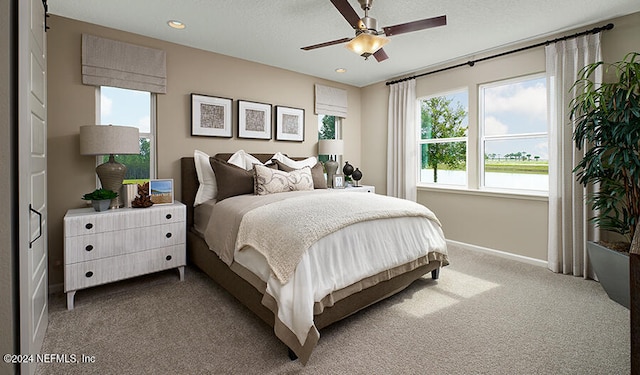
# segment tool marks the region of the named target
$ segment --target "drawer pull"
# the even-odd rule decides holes
[[[170,233],[166,233],[166,238],[171,238],[172,237],[172,233],[168,232]]]
[[[86,229],[91,229],[93,228],[93,224],[91,223],[87,223],[85,226]]]
[[[166,217],[166,219],[171,219],[172,217],[172,215],[171,214],[167,214]]]
[[[165,259],[168,261],[172,259],[172,256],[171,255],[167,255]]]
[[[88,271],[85,275],[87,278],[91,278],[93,276],[93,272],[92,271]]]
[[[86,251],[92,251],[94,247],[91,245],[87,245],[85,248]]]

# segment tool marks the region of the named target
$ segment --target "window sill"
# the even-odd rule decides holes
[[[503,198],[507,199],[528,200],[548,202],[548,192],[525,191],[519,192],[515,191],[493,190],[485,189],[481,190],[477,189],[471,189],[453,186],[437,186],[417,185],[417,191],[433,191],[442,193],[446,193],[466,195],[470,195]]]

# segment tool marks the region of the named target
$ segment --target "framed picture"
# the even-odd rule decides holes
[[[266,139],[271,139],[272,133],[271,119],[272,117],[271,112],[272,106],[269,104],[238,100],[238,137],[241,138]]]
[[[304,141],[304,110],[302,109],[279,106],[276,106],[276,140],[291,141]]]
[[[336,189],[340,189],[345,188],[345,180],[344,175],[340,174],[337,174],[333,176],[333,188]]]
[[[174,200],[173,179],[153,179],[149,181],[149,192],[150,198],[154,205],[159,204],[172,204]]]
[[[191,94],[191,135],[196,136],[232,137],[232,99],[195,94]]]

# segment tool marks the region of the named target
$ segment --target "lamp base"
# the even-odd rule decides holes
[[[118,208],[122,207],[122,202],[120,198],[120,191],[122,186],[122,182],[125,176],[127,169],[125,165],[115,161],[113,154],[111,154],[108,161],[96,167],[96,172],[100,180],[102,188],[116,192],[118,196],[111,200],[110,208]]]
[[[330,159],[324,163],[326,174],[327,172],[327,186],[331,188],[333,187],[333,176],[335,175],[339,165],[336,161]]]

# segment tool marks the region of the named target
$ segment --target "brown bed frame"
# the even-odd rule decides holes
[[[204,239],[193,230],[194,209],[193,205],[199,185],[193,157],[182,157],[181,162],[181,201],[187,206],[187,261],[199,268],[269,325],[274,326],[274,313],[261,303],[263,296],[257,289],[234,272],[212,251],[208,247]],[[438,279],[441,262],[437,261],[432,261],[427,264],[372,286],[339,301],[330,307],[325,307],[322,313],[314,316],[314,323],[319,330],[381,300],[386,298],[406,288],[413,282],[430,271],[434,279]],[[252,154],[264,163],[272,154]],[[215,156],[227,160],[232,154],[219,154]],[[295,358],[290,348],[289,357]]]

